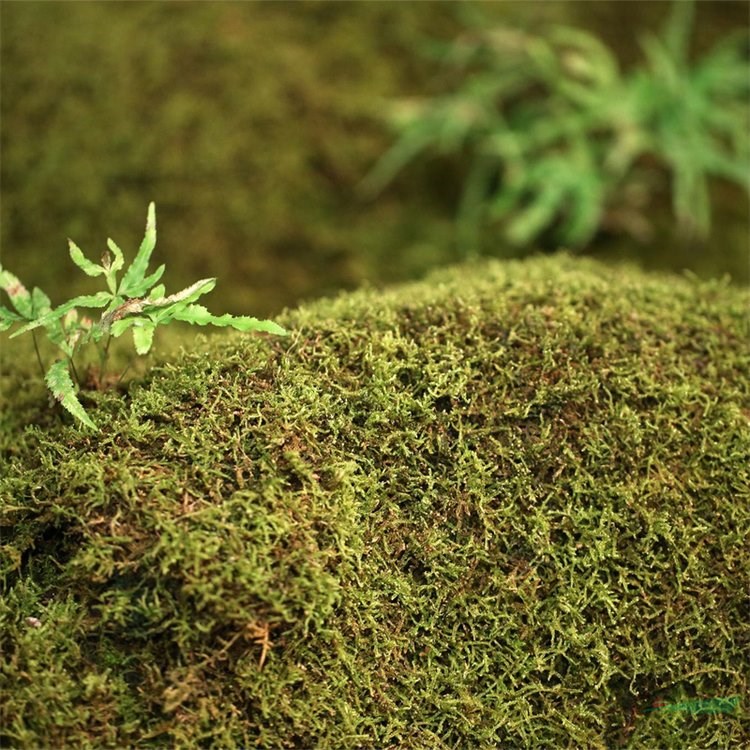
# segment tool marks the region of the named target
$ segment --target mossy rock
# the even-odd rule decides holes
[[[659,276],[563,257],[461,267],[385,292],[365,290],[288,312],[279,320],[294,332],[287,340],[224,334],[155,367],[125,394],[100,397],[91,414],[107,429],[95,436],[58,421],[3,434],[2,509],[2,746],[17,748],[486,748],[737,748],[748,744],[750,471],[750,294],[724,284]],[[654,703],[741,696],[735,711],[705,715],[651,709]],[[6,400],[26,373],[2,379]]]

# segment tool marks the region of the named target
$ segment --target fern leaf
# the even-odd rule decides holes
[[[126,296],[131,297],[141,297],[145,296],[147,291],[157,283],[163,274],[165,269],[165,264],[161,264],[153,274],[144,278],[143,280],[128,287]],[[120,290],[120,294],[123,294],[121,285]]]
[[[178,303],[186,304],[192,302],[202,295],[211,291],[216,286],[216,278],[203,279],[176,293],[168,296],[154,299],[150,299],[147,303],[147,307],[154,307],[163,308]]]
[[[247,316],[233,316],[229,314],[218,316],[212,315],[203,305],[191,304],[175,312],[173,319],[197,325],[213,325],[223,327],[230,327],[243,332],[255,331],[264,332],[280,335],[289,335],[284,328],[270,320],[260,320],[256,318]]]
[[[135,259],[123,276],[119,290],[119,294],[125,296],[142,296],[134,292],[143,282],[156,241],[155,203],[149,203],[145,235]]]
[[[98,431],[98,428],[86,413],[76,396],[75,387],[68,370],[68,363],[64,360],[57,360],[48,370],[45,377],[45,382],[54,396],[69,413],[79,421],[91,429]]]
[[[151,348],[153,341],[155,325],[149,321],[145,321],[141,326],[136,324],[133,328],[133,339],[136,351],[140,355],[144,355],[148,353]]]
[[[24,319],[29,320],[33,318],[33,304],[31,295],[26,288],[17,277],[0,266],[0,288],[4,290],[8,295],[13,306],[16,310]]]
[[[26,320],[22,316],[15,313],[0,305],[0,331],[8,330],[14,323]]]
[[[42,290],[37,287],[35,287],[32,292],[32,299],[34,316],[38,317],[44,315],[45,315],[51,311],[51,303],[50,299]]]
[[[85,273],[89,276],[94,277],[101,275],[105,273],[104,267],[94,263],[86,258],[81,250],[73,241],[68,239],[70,256],[74,263]]]
[[[72,309],[76,307],[99,308],[104,307],[112,300],[112,295],[107,292],[100,292],[93,295],[85,295],[73,298],[50,312],[30,322],[13,333],[10,338],[13,338],[27,331],[40,327],[47,327],[51,324],[60,319]]]
[[[112,239],[108,237],[107,243],[108,247],[114,255],[114,261],[112,261],[109,267],[109,272],[115,272],[120,270],[124,265],[124,256],[122,251]]]

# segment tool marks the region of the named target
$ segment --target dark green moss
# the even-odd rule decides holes
[[[739,747],[747,743],[748,567],[750,528],[750,296],[725,284],[653,277],[565,257],[516,263],[464,266],[388,292],[361,291],[287,313],[279,320],[294,332],[286,341],[227,335],[154,367],[123,396],[109,394],[93,407],[95,420],[110,427],[98,437],[52,422],[3,434],[2,511],[4,586],[0,609],[3,675],[2,744],[13,747],[432,748],[668,748]],[[698,716],[646,711],[657,698],[672,700],[743,695],[735,713]],[[29,401],[23,419],[34,422]]]

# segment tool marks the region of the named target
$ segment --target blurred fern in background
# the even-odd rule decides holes
[[[362,185],[368,192],[380,192],[404,166],[426,151],[469,158],[457,220],[457,244],[467,256],[480,251],[480,228],[500,225],[508,242],[516,246],[529,246],[543,234],[567,246],[584,247],[604,228],[647,241],[651,227],[647,211],[661,174],[669,173],[676,230],[694,238],[707,238],[711,222],[709,180],[718,176],[750,192],[750,146],[748,130],[750,79],[748,56],[750,46],[746,30],[725,37],[707,55],[692,63],[688,54],[693,22],[693,2],[675,2],[662,35],[643,35],[643,64],[623,74],[613,53],[590,32],[557,26],[543,37],[508,28],[477,24],[444,49],[444,60],[459,77],[453,92],[425,100],[396,102],[388,114],[399,136],[394,146],[382,156]]]

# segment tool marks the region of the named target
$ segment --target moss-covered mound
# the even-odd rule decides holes
[[[0,611],[2,642],[2,745],[17,748],[495,748],[730,748],[748,743],[750,472],[750,295],[724,285],[642,275],[563,257],[459,269],[383,293],[363,291],[294,311],[279,319],[295,333],[284,341],[230,335],[155,368],[124,397],[110,393],[91,409],[106,432],[93,438],[70,425],[29,426],[2,450],[3,589]],[[684,707],[686,701],[730,698],[735,710],[700,714]],[[5,373],[5,398],[17,385]]]

